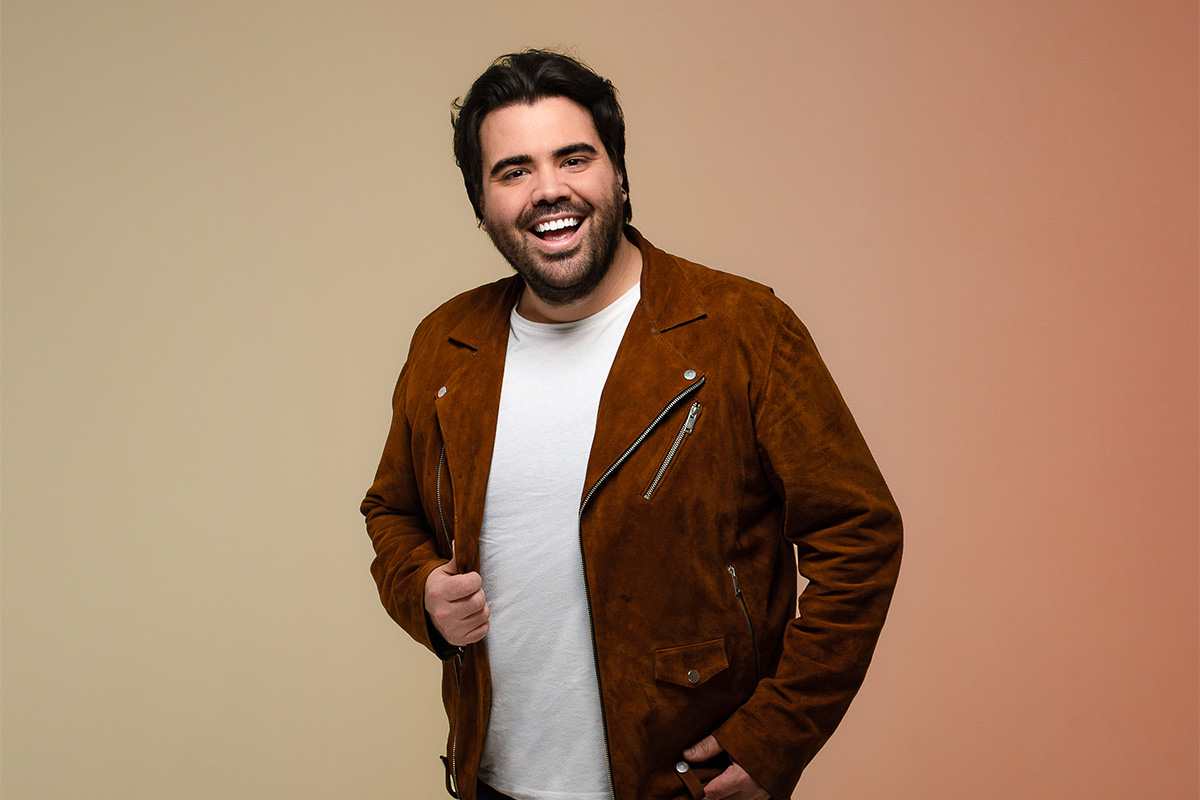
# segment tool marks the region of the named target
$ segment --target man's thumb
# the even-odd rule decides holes
[[[446,574],[453,575],[459,574],[455,550],[455,544],[452,540],[450,559],[444,568]]]
[[[691,747],[684,750],[684,757],[691,761],[704,761],[714,757],[721,752],[723,749],[714,737],[710,735]]]

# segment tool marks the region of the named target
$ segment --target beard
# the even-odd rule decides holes
[[[494,245],[539,299],[551,306],[565,306],[588,296],[596,289],[611,269],[622,234],[623,199],[619,183],[616,183],[611,201],[595,206],[585,201],[559,203],[549,206],[538,206],[522,214],[513,226],[493,223],[485,218],[487,232]],[[585,218],[588,230],[574,246],[567,250],[548,253],[542,251],[525,237],[529,228],[539,217],[571,213]]]

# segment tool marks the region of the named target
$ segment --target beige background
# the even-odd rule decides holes
[[[770,283],[809,323],[907,514],[908,555],[892,617],[863,693],[796,793],[803,798],[1196,798],[1198,748],[1197,8],[1195,2],[718,2],[498,3],[5,0],[2,10],[3,311],[2,792],[5,798],[441,797],[443,721],[435,696],[437,664],[385,617],[367,570],[371,552],[356,507],[370,480],[387,425],[389,392],[418,318],[451,294],[507,272],[473,222],[450,152],[448,105],[496,54],[529,45],[570,44],[623,91],[635,222],[659,246]]]

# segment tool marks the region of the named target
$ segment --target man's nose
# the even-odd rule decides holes
[[[532,203],[536,205],[545,204],[550,205],[569,199],[570,190],[562,180],[557,170],[539,170],[535,176],[535,183],[533,189]]]

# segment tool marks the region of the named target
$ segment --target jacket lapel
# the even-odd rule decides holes
[[[585,485],[585,494],[638,438],[675,397],[704,377],[704,366],[671,344],[663,333],[705,317],[705,312],[675,259],[647,242],[634,229],[628,228],[643,254],[641,297],[618,351],[603,390]]]
[[[447,360],[446,376],[436,401],[437,417],[446,451],[446,463],[451,482],[456,559],[462,569],[478,569],[478,542],[492,457],[509,330],[508,318],[521,289],[521,281],[515,277],[493,284],[494,291],[485,293],[478,307],[465,314],[448,336],[453,347]]]

